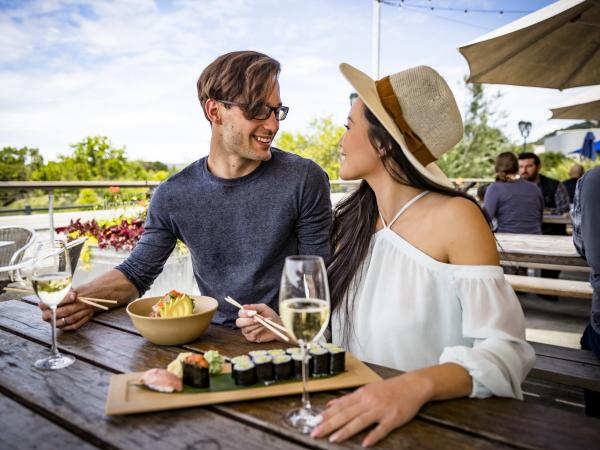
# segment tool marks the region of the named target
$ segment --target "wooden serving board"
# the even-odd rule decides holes
[[[149,412],[248,400],[281,396],[293,395],[302,393],[302,381],[276,383],[268,386],[255,385],[247,388],[215,392],[186,393],[161,393],[152,391],[138,385],[143,373],[138,372],[118,375],[112,375],[105,410],[106,415],[119,415]],[[308,392],[336,390],[341,389],[355,387],[381,380],[380,376],[351,354],[346,351],[346,371],[337,375],[324,378],[313,378],[308,381]],[[226,372],[231,368],[227,367]]]

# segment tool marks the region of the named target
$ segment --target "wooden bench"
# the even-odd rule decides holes
[[[557,279],[533,277],[505,274],[505,278],[512,286],[515,291],[521,292],[579,298],[591,299],[593,294],[593,290],[589,282],[585,281],[581,281]]]
[[[532,342],[528,342],[534,347],[536,355],[536,362],[534,367],[530,372],[529,377],[561,384],[578,387],[600,392],[600,360],[590,351],[561,347],[547,344]]]

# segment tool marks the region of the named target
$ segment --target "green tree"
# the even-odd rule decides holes
[[[470,97],[464,123],[464,136],[461,142],[451,151],[445,154],[438,162],[441,169],[450,177],[458,177],[477,178],[490,177],[494,175],[494,164],[496,156],[500,153],[507,151],[517,152],[521,150],[511,143],[501,130],[491,124],[493,118],[500,115],[495,104],[500,95],[489,97],[486,93],[482,84],[466,84]]]
[[[293,133],[283,132],[277,140],[276,146],[282,149],[312,160],[325,170],[331,180],[335,180],[339,178],[340,161],[339,148],[339,142],[344,132],[343,126],[335,125],[330,117],[311,120],[307,133]]]
[[[0,152],[0,180],[5,181],[23,181],[30,180],[34,172],[43,166],[43,158],[40,154],[38,149],[24,147],[20,148],[10,147],[4,147]]]

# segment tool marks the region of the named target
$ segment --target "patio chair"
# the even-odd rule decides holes
[[[36,237],[36,233],[28,228],[18,227],[0,227],[0,241],[5,241],[13,243],[0,247],[0,279],[8,279],[8,273],[12,266],[18,265],[21,261],[25,252],[34,242]]]

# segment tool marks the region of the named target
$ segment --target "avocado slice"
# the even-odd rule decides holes
[[[164,304],[160,311],[161,317],[180,317],[190,315],[193,313],[193,301],[188,295],[183,295],[179,297]]]

